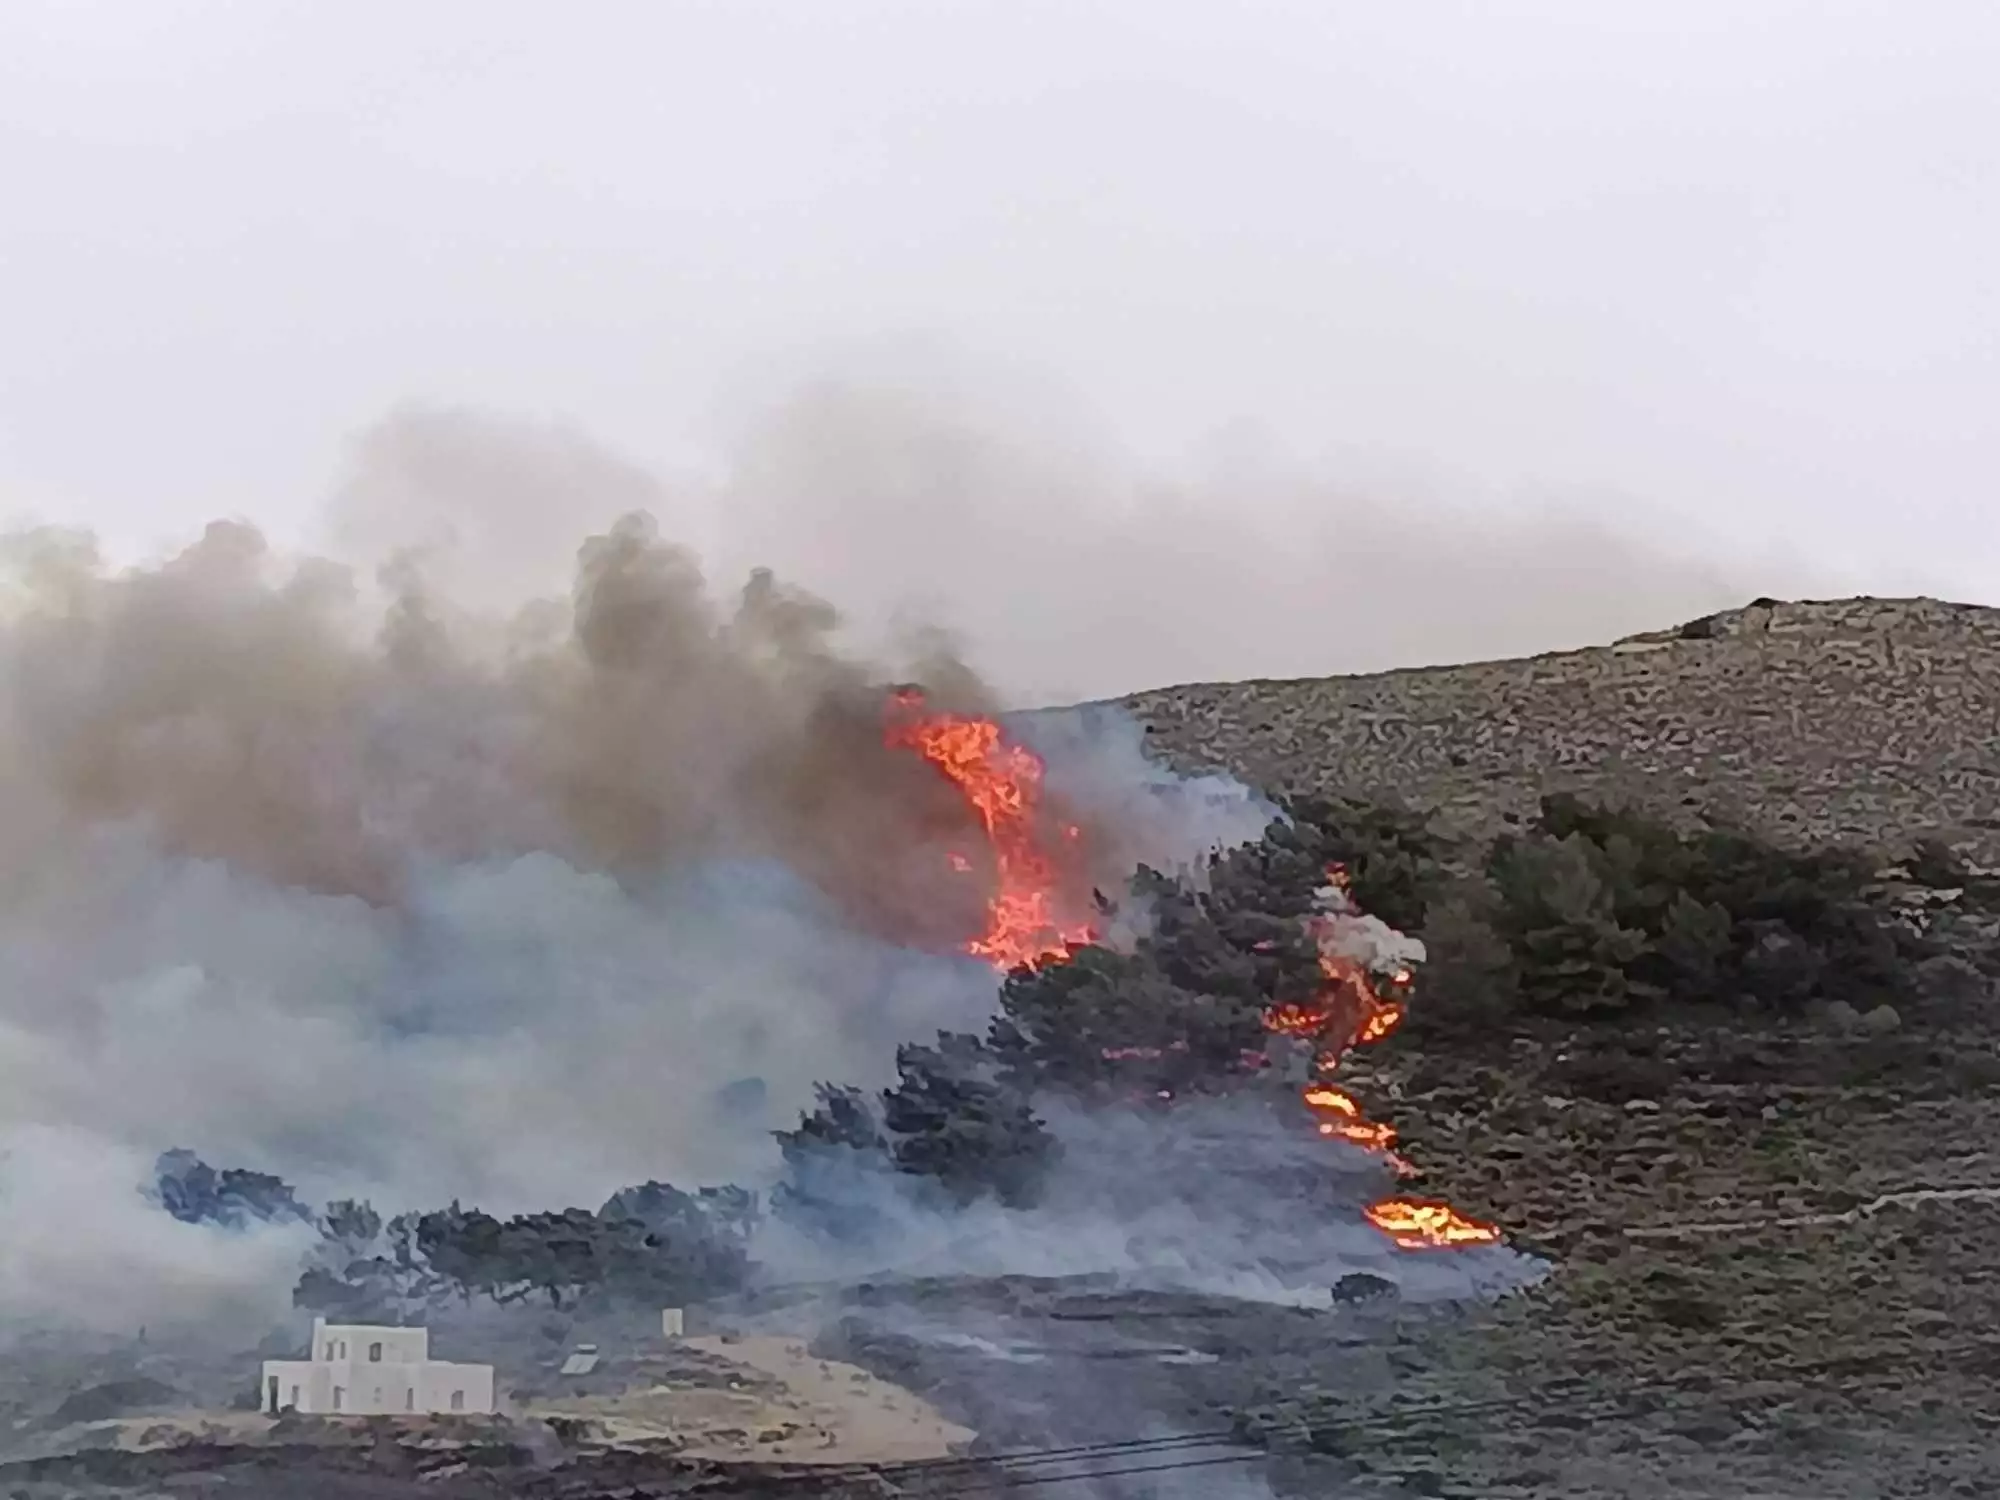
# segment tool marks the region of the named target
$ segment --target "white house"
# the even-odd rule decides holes
[[[427,1328],[328,1324],[324,1318],[315,1318],[309,1358],[298,1361],[268,1361],[263,1364],[263,1409],[272,1414],[288,1410],[309,1414],[370,1415],[464,1413],[489,1414],[495,1410],[493,1366],[430,1360]]]

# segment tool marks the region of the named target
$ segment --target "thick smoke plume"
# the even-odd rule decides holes
[[[178,556],[138,569],[110,569],[85,537],[42,530],[9,542],[0,641],[0,1153],[0,1319],[78,1316],[108,1327],[281,1307],[298,1263],[298,1226],[238,1233],[175,1222],[140,1196],[151,1160],[167,1146],[287,1177],[309,1201],[365,1194],[389,1211],[459,1198],[497,1212],[594,1202],[630,1181],[753,1179],[776,1162],[769,1129],[793,1120],[817,1079],[882,1083],[899,1041],[982,1022],[994,1002],[994,973],[954,953],[982,918],[978,882],[939,881],[945,850],[968,843],[968,810],[930,766],[882,740],[886,686],[914,680],[941,706],[982,713],[995,707],[972,673],[928,638],[876,665],[848,652],[833,609],[761,572],[719,602],[692,555],[631,514],[574,545],[569,598],[512,605],[505,588],[453,590],[449,528],[368,573],[275,553],[251,527],[222,521]],[[1144,766],[1129,726],[1041,721],[1052,791],[1092,852],[1074,879],[1111,883],[1141,856],[1164,864],[1258,831],[1264,811],[1239,788],[1179,788]],[[620,501],[644,490],[584,467]]]
[[[1072,403],[1026,379],[987,371],[949,351],[893,349],[846,357],[745,416],[717,480],[718,543],[863,607],[904,604],[963,633],[991,680],[1037,702],[1073,702],[1177,683],[1368,672],[1595,645],[1769,594],[1824,596],[1847,587],[1792,557],[1690,532],[1686,525],[1589,486],[1491,494],[1475,479],[1391,455],[1290,452],[1246,425],[1175,464],[1146,464],[1124,450]],[[410,415],[401,440],[433,450],[463,417]]]
[[[1291,454],[1247,431],[1177,465],[1147,465],[1109,439],[1074,405],[1028,381],[992,376],[951,353],[895,348],[875,358],[841,357],[794,384],[759,386],[697,465],[666,484],[558,423],[510,423],[477,411],[410,407],[365,433],[328,528],[342,549],[426,548],[457,598],[489,598],[551,587],[578,516],[595,526],[634,506],[660,515],[737,570],[765,564],[842,602],[856,628],[874,637],[918,619],[953,631],[1009,700],[1070,703],[1174,683],[1373,671],[1594,645],[1767,595],[1824,597],[1852,591],[1854,583],[1732,539],[1703,536],[1614,495],[1579,490],[1490,495],[1472,480],[1360,454]]]

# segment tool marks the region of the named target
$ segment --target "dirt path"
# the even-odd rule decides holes
[[[819,1455],[827,1463],[889,1463],[947,1457],[972,1442],[976,1433],[948,1421],[930,1405],[902,1387],[879,1379],[856,1366],[812,1356],[802,1340],[767,1335],[746,1335],[739,1338],[698,1338],[687,1340],[692,1347],[751,1368],[777,1380],[837,1440]],[[804,1455],[780,1454],[800,1462]]]
[[[973,1441],[974,1432],[950,1422],[915,1394],[852,1365],[814,1357],[800,1339],[765,1335],[689,1337],[681,1347],[737,1367],[740,1379],[665,1382],[614,1395],[539,1402],[530,1414],[584,1418],[612,1441],[627,1444],[673,1443],[681,1456],[696,1459],[820,1465],[889,1464],[949,1457]]]

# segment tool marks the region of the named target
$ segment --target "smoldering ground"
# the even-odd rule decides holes
[[[838,1280],[970,1277],[1099,1278],[1126,1287],[1299,1307],[1326,1306],[1335,1283],[1357,1272],[1395,1286],[1400,1300],[1417,1303],[1502,1294],[1541,1279],[1544,1263],[1501,1245],[1437,1253],[1402,1251],[1363,1220],[1362,1207],[1395,1191],[1396,1178],[1380,1156],[1321,1138],[1304,1119],[1287,1118],[1287,1089],[1177,1101],[1168,1106],[1072,1107],[1047,1099],[1041,1107],[1062,1151],[1034,1208],[1014,1211],[987,1202],[941,1215],[900,1176],[857,1167],[812,1184],[869,1229],[840,1243],[788,1235],[780,1222],[759,1243],[772,1276]]]
[[[0,1315],[73,1317],[111,1327],[281,1309],[298,1264],[298,1228],[226,1232],[174,1222],[140,1197],[149,1162],[167,1145],[287,1177],[311,1200],[358,1193],[391,1210],[461,1198],[499,1212],[594,1201],[629,1181],[754,1179],[776,1160],[769,1129],[794,1119],[816,1080],[885,1082],[898,1041],[984,1022],[996,976],[951,951],[982,919],[981,884],[939,881],[947,848],[977,847],[964,803],[920,758],[882,742],[883,685],[918,680],[941,707],[984,712],[995,706],[972,672],[921,634],[898,657],[871,663],[848,651],[832,608],[761,573],[720,602],[691,554],[628,515],[576,547],[570,598],[511,607],[447,592],[441,552],[403,551],[372,574],[276,553],[251,527],[225,521],[164,563],[116,570],[77,534],[37,530],[8,543],[0,653],[0,1188],[10,1228],[0,1247]],[[1179,783],[1142,764],[1133,732],[1042,720],[1053,795],[1085,830],[1086,883],[1256,833],[1267,811],[1239,787]]]

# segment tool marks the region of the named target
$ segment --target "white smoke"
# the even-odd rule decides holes
[[[1116,842],[1116,863],[1127,869],[1142,865],[1169,873],[1199,875],[1194,863],[1209,850],[1230,847],[1258,838],[1279,814],[1274,804],[1239,781],[1224,775],[1184,776],[1147,757],[1143,725],[1115,705],[1103,703],[1009,715],[1008,730],[1047,763],[1046,785],[1064,802],[1097,810],[1106,835]]]
[[[1402,1250],[1363,1220],[1360,1209],[1393,1190],[1394,1176],[1381,1158],[1284,1121],[1254,1097],[1183,1101],[1164,1113],[1041,1106],[1063,1152],[1039,1204],[1016,1211],[985,1202],[941,1214],[909,1190],[907,1179],[861,1168],[837,1178],[843,1211],[864,1212],[871,1230],[860,1238],[834,1243],[775,1221],[758,1246],[773,1273],[811,1280],[854,1277],[1115,1277],[1121,1285],[1300,1306],[1324,1306],[1339,1279],[1358,1271],[1394,1284],[1403,1300],[1421,1302],[1496,1295],[1540,1280],[1546,1265],[1506,1246],[1473,1247],[1440,1254]]]
[[[1314,923],[1319,950],[1328,957],[1348,960],[1377,975],[1392,975],[1402,969],[1413,969],[1428,961],[1425,943],[1394,928],[1375,915],[1361,911],[1344,885],[1334,884],[1317,888],[1314,893],[1319,913]]]
[[[571,598],[496,614],[491,599],[447,594],[449,570],[403,554],[371,581],[321,560],[276,557],[252,529],[228,522],[158,566],[112,570],[82,537],[42,531],[13,539],[0,580],[0,1195],[0,1320],[72,1317],[108,1330],[281,1309],[297,1272],[300,1228],[227,1231],[179,1223],[145,1199],[151,1161],[168,1147],[286,1178],[308,1202],[366,1195],[387,1213],[460,1199],[498,1213],[596,1203],[633,1181],[757,1181],[777,1166],[771,1129],[793,1123],[819,1080],[881,1086],[900,1041],[984,1025],[998,990],[994,972],[935,941],[980,913],[935,880],[943,846],[966,835],[966,807],[920,757],[882,745],[882,684],[920,679],[943,705],[991,709],[973,675],[925,640],[909,659],[873,666],[846,652],[833,611],[760,575],[732,602],[716,602],[692,557],[628,518],[575,550]],[[1170,865],[1260,832],[1269,809],[1233,784],[1179,782],[1146,763],[1137,726],[1101,714],[1035,719],[1052,795],[1089,833],[1093,878],[1111,886],[1139,858]],[[596,495],[609,470],[561,448],[549,462]],[[639,484],[619,471],[614,500]]]
[[[874,1089],[891,1081],[897,1044],[985,1026],[998,994],[993,970],[951,951],[983,921],[979,883],[939,882],[946,852],[966,847],[972,813],[923,758],[883,743],[884,685],[917,680],[941,709],[998,714],[1001,706],[935,634],[910,633],[896,658],[861,660],[831,607],[761,574],[719,599],[693,557],[640,515],[614,519],[571,551],[568,600],[517,597],[541,564],[522,553],[489,565],[459,547],[489,487],[545,539],[549,513],[663,497],[657,485],[571,438],[456,427],[441,450],[418,428],[378,432],[342,492],[352,537],[399,515],[398,546],[373,572],[275,554],[251,527],[220,522],[187,551],[147,568],[108,568],[85,537],[43,530],[14,538],[0,557],[0,1152],[0,1322],[74,1319],[108,1331],[228,1318],[249,1327],[285,1308],[307,1229],[187,1226],[147,1200],[151,1162],[169,1147],[286,1179],[308,1203],[367,1196],[386,1214],[459,1200],[497,1214],[597,1203],[636,1181],[766,1183],[780,1164],[771,1131],[794,1123],[821,1080]],[[1172,1127],[1118,1115],[1058,1118],[1070,1154],[1042,1209],[937,1216],[888,1191],[877,1207],[900,1227],[899,1269],[1098,1274],[1283,1300],[1316,1297],[1343,1268],[1392,1267],[1410,1295],[1462,1294],[1504,1257],[1403,1258],[1340,1201],[1301,1215],[1242,1164],[1319,1182],[1326,1152],[1255,1115],[1178,1117]],[[1085,832],[1086,880],[1115,893],[1136,865],[1194,871],[1209,851],[1258,836],[1275,809],[1228,777],[1181,778],[1147,759],[1142,728],[1113,707],[1005,715],[1046,764],[1045,795]],[[1399,935],[1350,913],[1372,954],[1420,958]],[[775,1238],[759,1249],[802,1274],[825,1254]],[[1136,1200],[1130,1165],[1154,1163]]]
[[[280,1310],[314,1234],[306,1225],[260,1226],[246,1232],[181,1223],[167,1216],[134,1189],[151,1167],[153,1153],[126,1145],[107,1132],[75,1123],[35,1124],[12,1111],[0,1134],[0,1210],[8,1229],[0,1241],[0,1338],[24,1322],[57,1314],[99,1329],[125,1332],[190,1316],[215,1331],[254,1333]]]

